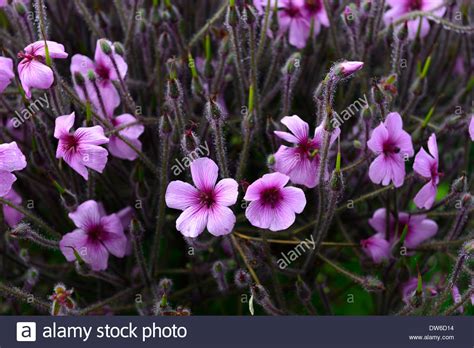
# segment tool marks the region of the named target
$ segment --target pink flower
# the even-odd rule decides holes
[[[367,239],[360,242],[363,251],[370,257],[371,257],[374,263],[380,263],[384,260],[390,259],[391,253],[391,246],[389,242],[384,238],[384,234],[378,233],[373,236]]]
[[[24,90],[27,97],[31,99],[31,88],[46,89],[50,88],[54,81],[54,75],[52,69],[44,63],[46,55],[45,50],[45,41],[37,41],[25,47],[24,52],[19,52],[18,57],[23,59],[18,64],[19,76]],[[53,41],[46,41],[48,48],[50,57],[53,58],[64,59],[68,57],[63,45]]]
[[[86,127],[79,128],[73,133],[68,132],[74,124],[75,116],[74,112],[69,115],[60,116],[56,118],[55,125],[54,137],[60,140],[57,147],[56,158],[63,158],[65,162],[86,180],[88,180],[88,172],[86,166],[102,174],[102,172],[107,162],[108,153],[107,150],[97,145],[107,144],[109,140],[104,136],[104,132],[102,126]]]
[[[414,155],[413,147],[410,135],[402,129],[403,125],[402,119],[398,113],[394,112],[388,114],[385,122],[376,127],[372,133],[371,137],[367,143],[368,147],[378,156],[371,164],[369,170],[369,176],[372,182],[386,186],[392,181],[395,187],[399,187],[403,185],[405,174],[405,159]]]
[[[7,87],[15,76],[13,70],[13,63],[12,59],[4,57],[0,57],[0,93],[2,93]]]
[[[404,246],[409,249],[413,249],[417,247],[427,240],[436,235],[439,226],[432,220],[426,218],[426,215],[409,215],[408,213],[400,212],[398,216],[398,230],[395,232],[395,226],[396,222],[391,213],[389,216],[389,226],[388,237],[386,233],[387,226],[386,221],[386,211],[384,207],[380,209],[376,210],[373,216],[369,221],[370,226],[377,232],[372,238],[382,238],[388,241],[392,245],[398,242],[406,225],[407,227],[407,233],[404,242]],[[373,257],[375,254],[373,249],[367,250],[368,256],[372,257],[375,262],[377,258]],[[374,244],[378,244],[371,241],[368,245]],[[379,251],[386,250],[379,247]],[[367,244],[365,240],[361,242]],[[388,258],[388,253],[384,255]]]
[[[446,10],[446,7],[440,7],[445,2],[442,0],[386,0],[391,9],[384,14],[384,21],[387,26],[398,18],[410,12],[415,11],[431,12],[437,16],[443,16]],[[429,33],[430,25],[427,18],[422,18],[408,21],[408,33],[411,40],[415,39],[419,25],[420,29],[420,37],[424,37]],[[433,9],[438,8],[437,11]],[[420,20],[422,25],[420,26]]]
[[[169,183],[165,196],[167,206],[174,209],[184,210],[176,221],[176,227],[184,236],[194,238],[201,234],[206,227],[209,232],[216,236],[225,235],[231,233],[236,221],[236,217],[230,208],[227,207],[235,204],[238,196],[238,185],[236,181],[230,178],[225,178],[216,183],[218,176],[218,168],[214,161],[208,158],[198,158],[191,163],[191,174],[195,187],[187,183],[180,181],[173,181]]]
[[[25,157],[19,148],[15,141],[10,143],[0,144],[0,196],[4,196],[10,192],[12,185],[16,180],[16,176],[11,173],[14,171],[21,170],[25,168],[27,164]]]
[[[474,141],[474,115],[470,117],[472,118],[471,119],[469,127],[469,133],[472,141]]]
[[[439,182],[438,163],[439,165],[438,150],[437,143],[435,134],[432,134],[428,141],[428,148],[430,152],[429,155],[422,147],[416,156],[413,167],[415,172],[422,176],[431,179],[417,194],[413,200],[418,208],[423,208],[427,209],[431,208],[435,200],[437,190],[437,186]]]
[[[74,251],[94,270],[99,271],[107,269],[108,263],[109,253],[120,258],[125,255],[127,240],[119,217],[115,214],[105,216],[97,202],[90,199],[78,206],[77,210],[68,215],[78,229],[64,235],[60,242],[60,250],[69,262],[77,260]]]
[[[403,283],[401,287],[402,291],[402,297],[404,302],[408,304],[409,302],[410,304],[410,300],[415,294],[415,292],[418,286],[418,278],[416,277],[411,277],[407,282]]]
[[[306,205],[306,199],[304,193],[301,189],[293,187],[285,187],[290,178],[286,175],[276,172],[270,174],[266,174],[261,178],[252,183],[247,189],[244,199],[251,202],[246,210],[245,215],[252,225],[257,227],[274,231],[284,230],[291,226],[295,220],[295,213],[301,213]]]
[[[142,150],[142,144],[138,138],[144,131],[144,126],[141,124],[137,124],[137,119],[133,116],[129,114],[123,114],[112,119],[111,121],[115,128],[120,128],[119,134],[138,149]],[[133,161],[138,157],[137,153],[127,144],[115,135],[111,135],[108,147],[111,154],[116,157]]]
[[[122,56],[115,53],[115,49],[112,43],[104,39],[97,40],[94,61],[83,55],[77,54],[72,57],[71,65],[70,69],[72,74],[78,73],[82,74],[85,80],[85,86],[91,102],[98,113],[102,115],[103,113],[98,96],[92,84],[87,77],[89,71],[93,71],[97,78],[96,82],[107,114],[103,117],[111,117],[116,107],[120,106],[120,96],[112,81],[117,81],[119,78],[110,57],[103,52],[101,46],[101,40],[103,40],[109,45],[112,52],[111,55],[117,64],[121,79],[125,78],[128,68]],[[85,100],[87,99],[82,88],[79,86],[75,85],[75,89],[81,99]]]
[[[284,117],[281,122],[288,127],[292,134],[280,131],[273,132],[280,138],[296,145],[292,147],[281,145],[275,155],[275,164],[274,169],[279,172],[288,175],[293,183],[304,185],[310,188],[314,187],[320,182],[318,177],[320,162],[320,156],[319,151],[322,145],[323,137],[325,131],[323,124],[317,127],[314,134],[314,138],[309,138],[309,126],[298,115]],[[331,135],[330,143],[332,144],[339,135],[341,129],[337,128]],[[328,172],[324,174],[328,177]]]
[[[302,48],[305,47],[311,31],[311,22],[314,18],[314,34],[317,35],[320,31],[321,25],[328,27],[329,25],[329,21],[322,0],[278,0],[278,11],[279,34],[289,33],[289,40],[290,44],[298,48]],[[261,14],[265,11],[264,9],[267,4],[267,0],[254,0],[254,5]],[[272,10],[276,1],[272,0]]]
[[[7,205],[3,205],[3,213],[6,223],[12,228],[16,226],[22,219],[24,215],[13,208]],[[21,205],[22,201],[22,199],[14,189],[12,188],[7,194],[2,197],[5,198],[5,199],[17,205]]]

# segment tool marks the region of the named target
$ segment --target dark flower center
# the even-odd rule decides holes
[[[292,18],[299,17],[301,16],[301,12],[299,7],[295,6],[290,0],[290,2],[286,8],[285,7],[284,11],[288,16]]]
[[[213,191],[201,191],[199,195],[199,197],[200,203],[209,208],[216,202],[215,196]]]
[[[317,14],[321,9],[322,8],[320,0],[306,0],[304,6],[307,11],[312,15]]]
[[[281,196],[281,192],[279,188],[278,188],[272,187],[274,188],[268,188],[264,190],[261,194],[261,199],[265,205],[269,205],[273,208],[279,203],[282,197]]]
[[[71,134],[69,134],[63,137],[64,146],[66,149],[66,151],[73,150],[71,151],[76,151],[79,144],[79,142],[77,138],[73,135]]]
[[[96,66],[95,71],[99,78],[103,80],[108,80],[110,77],[110,72],[109,68],[101,64],[100,64]]]
[[[409,6],[409,10],[412,11],[421,10],[422,8],[422,4],[423,0],[411,0],[411,1],[408,6]]]
[[[90,226],[87,231],[87,234],[90,240],[95,241],[101,241],[101,237],[102,237],[104,232],[105,232],[101,224],[95,224],[97,225]]]
[[[318,146],[317,146],[310,140],[298,144],[297,151],[297,152],[300,157],[301,160],[305,157],[309,159],[313,158],[317,155],[318,151]]]
[[[390,143],[385,143],[383,146],[383,152],[385,155],[396,154],[400,153],[400,149],[396,144]]]

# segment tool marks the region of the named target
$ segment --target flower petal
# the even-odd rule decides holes
[[[236,221],[236,218],[232,210],[225,206],[222,206],[216,203],[209,211],[208,215],[207,228],[210,233],[215,236],[227,235],[227,234],[231,233]]]
[[[27,97],[31,99],[31,88],[45,89],[49,89],[52,85],[54,81],[53,71],[46,65],[36,60],[29,60],[23,59],[18,66],[19,76],[24,90]]]
[[[74,134],[78,141],[81,145],[85,144],[90,145],[100,145],[105,144],[109,141],[107,137],[105,137],[103,128],[100,126],[94,126],[92,127],[81,127],[76,130]]]
[[[17,180],[15,176],[16,175],[14,175],[7,171],[0,170],[0,197],[6,195],[11,190],[13,183]]]
[[[55,124],[54,137],[58,140],[61,136],[68,135],[71,128],[73,127],[75,119],[75,114],[73,111],[71,114],[67,115],[60,116],[55,119]]]
[[[215,187],[214,191],[215,195],[216,203],[223,206],[230,206],[235,204],[237,200],[238,196],[238,184],[235,180],[230,178],[226,178],[219,181]]]
[[[81,156],[81,163],[85,166],[90,168],[100,173],[102,173],[106,165],[108,157],[108,151],[101,147],[95,145],[81,144],[78,149]]]
[[[0,144],[0,171],[8,171],[10,172],[24,169],[27,165],[25,157],[19,148],[16,142]]]
[[[171,181],[168,185],[165,196],[166,205],[170,208],[175,209],[184,210],[193,205],[197,205],[199,202],[199,193],[197,189],[188,183],[181,181]]]
[[[306,198],[304,193],[302,189],[294,187],[284,187],[281,191],[283,198],[284,203],[288,205],[293,211],[297,213],[301,213],[306,205]]]
[[[88,238],[87,234],[81,229],[77,229],[72,232],[68,233],[64,235],[59,243],[59,246],[61,251],[67,260],[71,262],[76,260],[74,253],[74,249],[82,258],[81,252],[83,253],[82,248],[86,247]]]
[[[418,247],[422,243],[437,234],[438,226],[435,221],[428,219],[424,219],[411,228],[409,232],[406,237],[405,242],[406,247],[412,249]]]
[[[206,157],[195,159],[191,164],[191,173],[193,181],[196,187],[200,190],[208,190],[213,189],[217,180],[218,176],[218,167],[216,163],[212,160]]]
[[[75,211],[68,214],[69,217],[74,223],[77,227],[85,231],[91,226],[99,225],[101,217],[99,206],[97,202],[93,200],[88,200],[77,207]]]
[[[429,209],[431,208],[434,202],[436,197],[437,189],[436,185],[434,185],[432,181],[429,181],[428,183],[424,185],[420,191],[417,194],[414,199],[414,202],[418,208],[422,208]]]
[[[201,234],[204,230],[207,224],[208,220],[208,210],[204,207],[197,205],[193,205],[184,210],[178,218],[176,222],[176,226],[177,230],[181,232],[186,237],[194,238]]]
[[[298,140],[300,142],[306,142],[308,138],[309,132],[309,128],[308,123],[302,120],[299,116],[295,115],[291,116],[286,116],[282,118],[281,123],[283,123],[294,135]]]

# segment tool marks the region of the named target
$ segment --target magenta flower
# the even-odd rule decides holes
[[[15,76],[13,70],[13,63],[12,59],[4,57],[0,57],[0,93],[2,93],[7,87]]]
[[[107,144],[109,140],[104,136],[104,132],[102,126],[86,127],[79,128],[73,133],[68,132],[73,126],[75,118],[74,112],[69,115],[61,116],[56,118],[54,135],[59,141],[56,154],[56,158],[63,158],[65,162],[86,180],[88,180],[88,172],[86,167],[91,168],[101,174],[107,162],[108,153],[107,150],[97,145]]]
[[[251,202],[246,210],[245,215],[252,225],[257,227],[274,231],[284,230],[291,226],[295,220],[295,214],[302,212],[306,204],[306,199],[304,193],[300,188],[292,187],[285,187],[290,178],[282,173],[276,172],[270,174],[266,174],[261,178],[252,183],[247,189],[244,199]]]
[[[471,119],[469,127],[469,133],[472,141],[474,141],[474,116],[471,116]]]
[[[298,116],[285,116],[281,121],[292,133],[277,131],[273,132],[280,138],[296,145],[292,147],[281,145],[275,155],[275,164],[274,169],[279,172],[288,175],[293,183],[303,185],[310,188],[315,187],[319,182],[319,176],[320,156],[319,151],[322,145],[323,137],[325,131],[323,124],[317,127],[314,134],[314,138],[309,138],[309,125]],[[340,133],[340,129],[338,127],[332,134],[330,140],[330,145],[336,140]],[[325,173],[326,177],[329,173]]]
[[[439,164],[437,141],[436,140],[436,136],[433,132],[428,141],[429,155],[422,147],[416,156],[413,167],[414,171],[422,176],[430,179],[417,194],[413,200],[418,208],[423,208],[427,209],[431,208],[435,200],[437,190],[437,186],[439,182],[438,164]]]
[[[18,223],[23,219],[24,215],[13,208],[7,205],[3,205],[2,207],[4,218],[7,224],[12,228],[18,225]],[[22,199],[20,195],[12,188],[7,194],[3,196],[3,198],[17,205],[21,205]]]
[[[235,204],[238,196],[238,184],[234,179],[228,178],[223,179],[216,183],[218,176],[218,168],[214,161],[208,158],[203,157],[193,161],[191,165],[191,174],[195,187],[187,183],[180,181],[173,181],[169,183],[165,196],[167,206],[174,209],[184,210],[176,221],[176,227],[184,236],[194,238],[201,234],[206,227],[209,232],[215,236],[225,235],[231,233],[236,221],[236,217],[230,208],[227,207]]]
[[[279,33],[281,35],[287,32],[289,33],[289,40],[290,44],[300,49],[305,47],[311,31],[311,22],[314,18],[314,34],[317,35],[320,31],[322,25],[328,27],[329,25],[329,21],[322,0],[278,0],[278,11]],[[267,4],[267,0],[254,0],[254,5],[260,13],[263,13]],[[272,10],[276,1],[272,0]]]
[[[86,90],[91,102],[98,113],[102,115],[103,113],[98,96],[92,84],[87,77],[89,71],[93,71],[97,78],[97,85],[107,114],[103,117],[111,117],[116,107],[120,106],[120,96],[112,81],[117,81],[119,78],[110,57],[103,52],[101,46],[101,40],[105,40],[112,51],[111,55],[115,61],[121,78],[125,78],[128,68],[122,56],[115,53],[115,49],[112,43],[104,39],[99,39],[96,44],[95,56],[93,61],[88,57],[83,55],[77,54],[72,57],[70,69],[72,74],[78,73],[82,74],[85,80],[85,84]],[[87,99],[82,88],[79,86],[75,85],[75,89],[81,99],[85,100]]]
[[[94,270],[99,271],[107,269],[109,254],[122,258],[125,255],[127,240],[119,217],[115,214],[105,216],[96,201],[90,200],[78,206],[77,210],[68,215],[78,229],[64,235],[60,242],[60,250],[69,262],[77,260],[74,251]]]
[[[380,263],[384,260],[390,259],[391,255],[391,246],[389,242],[384,238],[384,234],[378,233],[371,237],[360,242],[363,251],[372,259],[374,263]]]
[[[405,174],[405,161],[408,157],[412,157],[414,153],[411,137],[407,132],[403,130],[403,123],[399,113],[393,112],[388,114],[385,122],[376,127],[372,133],[371,137],[367,143],[368,146],[377,156],[370,166],[369,171],[369,176],[372,182],[386,186],[392,181],[395,187],[399,187],[403,185]]]
[[[400,212],[398,216],[398,231],[395,231],[395,226],[396,222],[391,213],[389,216],[389,233],[387,237],[386,232],[386,212],[385,208],[381,208],[376,210],[373,216],[369,221],[370,226],[378,233],[371,238],[384,238],[392,245],[398,241],[402,234],[405,227],[407,227],[407,232],[404,243],[404,246],[409,249],[413,249],[417,247],[425,241],[434,236],[438,230],[438,225],[432,220],[426,218],[426,215],[411,215],[407,213]]]
[[[123,114],[112,119],[111,121],[115,128],[120,128],[119,134],[138,149],[142,150],[142,142],[138,139],[144,131],[144,126],[141,124],[137,124],[137,119],[133,116],[129,114]],[[137,153],[128,145],[122,140],[115,135],[111,135],[108,147],[111,154],[116,157],[133,161],[138,157]]]
[[[25,157],[19,148],[15,141],[10,143],[0,144],[0,197],[8,194],[11,189],[13,184],[16,180],[16,177],[11,172],[24,169],[27,165]]]
[[[415,11],[431,12],[437,16],[443,16],[446,10],[446,7],[440,7],[445,2],[442,0],[386,0],[391,9],[384,14],[384,21],[387,26],[400,17],[410,12]],[[408,21],[408,36],[411,40],[415,39],[419,25],[420,26],[420,36],[422,38],[426,36],[430,29],[430,25],[428,21],[425,17]]]
[[[27,97],[31,99],[31,88],[44,89],[49,89],[52,85],[54,81],[54,75],[52,69],[45,64],[46,53],[45,52],[45,41],[37,41],[25,47],[24,52],[19,52],[18,57],[23,59],[18,64],[19,76],[24,90]],[[53,41],[46,41],[51,58],[64,59],[68,57],[63,45]]]

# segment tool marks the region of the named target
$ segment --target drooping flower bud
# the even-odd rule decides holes
[[[212,269],[212,274],[217,283],[220,292],[226,292],[228,289],[228,284],[225,275],[227,267],[226,267],[222,261],[217,261],[213,264]]]

